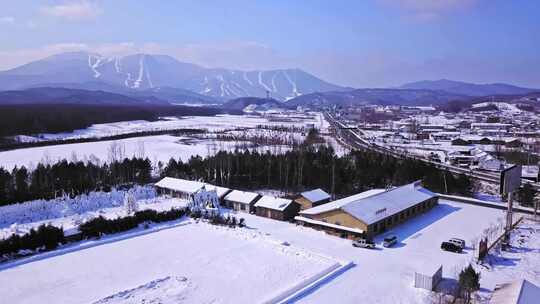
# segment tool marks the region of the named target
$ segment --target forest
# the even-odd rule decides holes
[[[425,186],[431,190],[436,192],[471,195],[475,188],[475,183],[464,175],[454,175],[446,171],[442,171],[432,166],[416,160],[399,160],[393,157],[373,152],[352,152],[348,155],[343,157],[336,156],[332,148],[323,146],[316,149],[312,146],[304,146],[303,148],[276,155],[268,152],[263,154],[247,151],[240,151],[230,152],[220,151],[216,155],[203,159],[199,157],[192,158],[189,162],[171,159],[160,171],[162,176],[166,176],[190,179],[202,179],[213,184],[247,190],[266,188],[271,189],[277,189],[287,192],[296,192],[319,187],[338,197],[360,192],[374,188],[383,188],[405,184],[418,180],[422,180]]]
[[[200,107],[153,105],[146,106],[142,105],[131,106],[121,105],[55,104],[23,104],[21,105],[0,105],[0,137],[19,135],[30,135],[42,133],[53,133],[64,132],[86,128],[93,124],[135,120],[140,120],[155,121],[164,116],[206,116],[224,113],[221,109],[216,108]]]

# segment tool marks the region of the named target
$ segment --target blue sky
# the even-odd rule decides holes
[[[98,52],[107,55],[119,55],[138,52],[170,54],[180,60],[208,66],[251,70],[290,67],[299,67],[332,82],[358,87],[381,87],[396,86],[409,81],[446,78],[482,83],[505,82],[540,88],[540,0],[377,0],[324,1],[314,0],[234,1],[174,1],[96,0],[56,1],[0,0],[2,4],[0,12],[0,69],[7,69],[26,62],[64,51],[83,50]]]

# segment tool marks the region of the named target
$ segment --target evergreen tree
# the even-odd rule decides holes
[[[480,273],[475,271],[471,264],[459,273],[459,286],[464,295],[466,303],[470,303],[472,293],[480,289]]]

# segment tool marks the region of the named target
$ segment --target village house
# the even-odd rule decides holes
[[[266,217],[278,220],[283,220],[285,221],[293,219],[298,213],[300,209],[300,205],[292,200],[270,196],[264,196],[255,203],[256,213],[259,216]]]
[[[254,204],[260,197],[259,193],[241,191],[239,190],[233,190],[228,194],[224,197],[223,201],[225,206],[236,211],[244,212],[249,213],[254,212]]]
[[[320,189],[315,189],[310,191],[302,192],[298,198],[294,201],[300,205],[300,210],[304,210],[321,205],[330,201],[331,196],[323,190],[319,188]]]
[[[231,189],[223,187],[213,185],[201,182],[175,178],[165,177],[153,185],[156,187],[159,194],[167,194],[173,197],[184,199],[188,199],[196,193],[203,188],[208,191],[216,191],[218,197],[222,202],[225,195],[231,191]]]

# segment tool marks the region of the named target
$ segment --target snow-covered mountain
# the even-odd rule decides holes
[[[0,72],[0,90],[18,89],[43,85],[74,83],[79,84],[101,82],[108,84],[136,90],[158,89],[163,87],[185,89],[195,93],[220,99],[229,99],[250,96],[265,97],[268,91],[271,97],[281,100],[287,100],[304,94],[343,89],[339,86],[331,84],[299,69],[286,69],[263,71],[243,71],[224,69],[214,69],[206,68],[193,64],[181,62],[169,56],[140,54],[118,57],[107,57],[94,53],[74,52],[56,55],[6,71]]]

